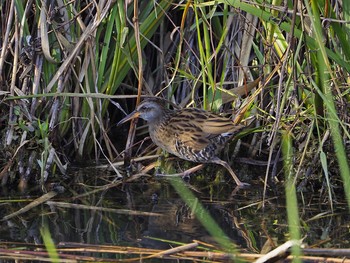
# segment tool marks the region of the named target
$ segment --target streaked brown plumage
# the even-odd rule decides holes
[[[136,110],[131,113],[121,120],[118,124],[119,125],[133,118],[139,117],[147,121],[149,128],[149,133],[152,140],[155,144],[168,152],[186,160],[202,163],[214,163],[222,165],[228,170],[238,186],[248,185],[240,181],[231,168],[226,162],[217,157],[217,155],[231,137],[236,133],[244,128],[244,125],[236,125],[228,118],[203,110],[195,108],[187,108],[176,110],[168,110],[161,101],[155,98],[145,100],[137,106]]]

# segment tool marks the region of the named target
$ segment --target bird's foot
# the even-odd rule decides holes
[[[247,183],[242,182],[238,182],[240,183],[237,183],[237,185],[233,190],[231,194],[231,196],[233,196],[237,195],[238,192],[243,189],[247,189],[247,188],[251,187],[251,185]]]

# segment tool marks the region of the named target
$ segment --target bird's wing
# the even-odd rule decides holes
[[[193,108],[189,108],[180,110],[173,116],[169,122],[170,127],[173,131],[177,131],[176,134],[177,139],[183,144],[191,148],[196,151],[199,151],[205,148],[211,143],[211,139],[225,133],[233,133],[245,127],[241,125],[234,125],[230,119],[205,111]]]

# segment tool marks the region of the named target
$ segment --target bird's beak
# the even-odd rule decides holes
[[[139,117],[140,113],[141,112],[135,111],[132,112],[126,116],[120,121],[118,122],[117,126],[118,126],[132,119],[137,118]]]

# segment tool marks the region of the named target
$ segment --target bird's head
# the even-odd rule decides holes
[[[134,111],[122,119],[118,124],[119,125],[124,123],[132,119],[137,118],[141,118],[145,120],[149,123],[154,123],[158,121],[163,117],[165,109],[165,107],[162,102],[158,99],[152,98],[154,99],[147,99],[140,103]]]

